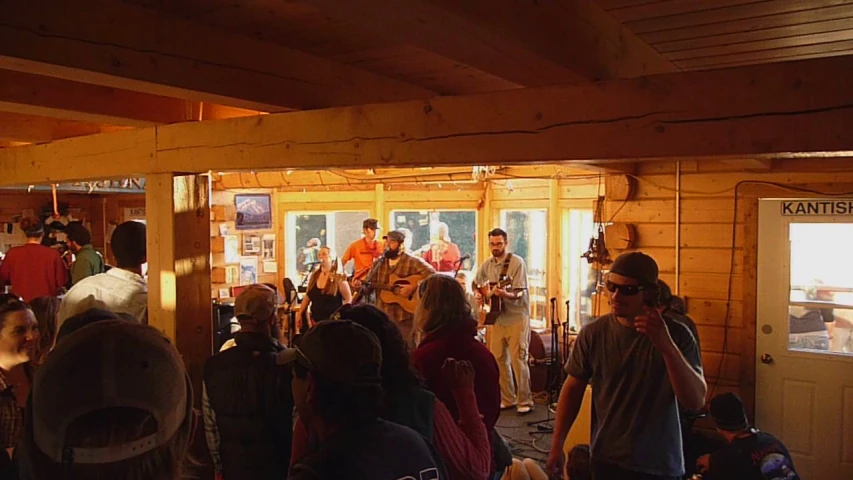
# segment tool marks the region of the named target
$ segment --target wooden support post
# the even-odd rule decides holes
[[[391,230],[393,223],[392,223],[385,209],[385,189],[384,184],[379,183],[375,185],[375,192],[373,212],[373,218],[378,219],[381,226],[383,227],[384,231],[378,233],[379,239],[385,233]]]
[[[146,195],[146,216],[148,229],[149,291],[149,324],[163,331],[176,345],[183,358],[192,380],[197,404],[200,399],[203,363],[213,353],[212,320],[212,306],[210,298],[210,215],[208,178],[200,175],[175,176],[171,174],[157,174],[147,176]]]
[[[549,225],[548,232],[548,247],[550,252],[548,256],[548,270],[547,289],[549,298],[556,298],[558,303],[557,315],[558,319],[561,317],[559,305],[563,302],[562,267],[563,263],[561,245],[562,235],[562,210],[559,205],[560,191],[559,180],[552,178],[549,182],[549,195],[548,218]]]
[[[493,228],[494,214],[492,207],[492,203],[493,191],[491,182],[485,182],[483,196],[482,204],[479,209],[479,239],[480,247],[478,252],[477,265],[481,264],[489,258],[490,254],[488,232]]]

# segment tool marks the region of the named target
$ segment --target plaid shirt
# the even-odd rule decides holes
[[[436,272],[434,269],[422,259],[403,251],[399,256],[399,260],[394,267],[391,267],[389,260],[385,259],[375,265],[372,273],[372,282],[375,284],[381,284],[385,285],[389,284],[391,273],[400,277],[407,277],[413,275],[422,275],[427,276]],[[390,319],[398,323],[413,319],[414,315],[405,311],[399,304],[385,304],[379,297],[380,292],[376,292],[376,306],[382,310],[388,315]]]
[[[3,372],[0,370],[0,445],[3,448],[10,448],[15,447],[22,432],[24,423],[23,411],[18,405],[12,386],[8,382]]]

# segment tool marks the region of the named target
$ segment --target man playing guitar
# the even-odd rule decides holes
[[[418,285],[418,281],[434,273],[434,269],[422,259],[406,252],[404,246],[405,234],[397,229],[388,233],[386,237],[386,249],[382,257],[376,262],[365,279],[368,283],[368,288],[373,287],[386,290],[386,295],[376,294],[376,306],[382,310],[396,323],[402,334],[404,339],[410,346],[414,346],[413,325],[414,311],[408,311],[403,305],[406,299],[410,299],[415,295]],[[411,278],[416,279],[397,286],[392,285],[394,278]],[[397,301],[394,297],[401,297]]]
[[[360,283],[365,279],[374,262],[382,253],[382,249],[379,243],[376,239],[377,233],[381,228],[377,219],[371,218],[363,220],[363,238],[357,240],[350,244],[341,258],[341,266],[345,267],[350,260],[354,261],[353,275],[350,283],[356,288],[360,287]]]
[[[500,372],[501,402],[502,408],[516,407],[519,414],[531,413],[534,404],[531,393],[528,354],[530,333],[529,302],[526,267],[522,257],[507,252],[507,233],[498,227],[489,232],[489,245],[493,257],[482,264],[478,270],[475,280],[475,285],[487,287],[491,284],[496,285],[489,291],[502,299],[503,308],[490,331],[488,347],[497,360]],[[501,287],[501,280],[511,279],[509,286]],[[513,385],[513,373],[515,380]]]

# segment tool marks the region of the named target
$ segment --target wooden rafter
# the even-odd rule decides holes
[[[78,121],[72,121],[33,115],[18,114],[0,111],[0,140],[10,142],[43,143],[73,137],[84,136],[107,132],[112,132],[122,129],[122,127]]]
[[[512,0],[398,0],[391,9],[384,3],[371,0],[300,0],[322,9],[325,14],[347,21],[353,21],[404,43],[410,43],[524,86],[542,86],[610,78],[626,78],[677,71],[675,66],[590,0],[571,0],[540,2],[520,2]]]
[[[78,2],[54,2],[46,0],[33,0],[26,2],[16,2],[15,7],[6,9],[0,22],[0,68],[50,76],[153,94],[271,112],[422,98],[432,95],[429,90],[304,53],[275,44],[217,30],[123,2],[100,0],[82,0]]]
[[[257,115],[259,112],[196,102],[71,81],[50,77],[0,69],[0,111],[84,122],[138,127],[206,119],[231,118],[237,116]]]
[[[18,147],[0,151],[0,183],[9,184],[161,172],[197,172],[239,169],[407,167],[465,165],[511,165],[579,161],[703,157],[766,158],[796,156],[850,155],[853,150],[853,92],[849,87],[853,58],[838,57],[704,72],[694,72],[567,86],[530,89],[411,102],[299,112],[156,127],[57,142],[51,145]],[[77,159],[78,169],[50,168],[68,165],[66,158]],[[134,159],[119,166],[117,159]]]

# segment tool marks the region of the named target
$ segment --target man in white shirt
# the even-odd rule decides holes
[[[100,308],[117,313],[126,313],[137,319],[140,323],[147,324],[147,284],[142,275],[142,265],[147,262],[146,229],[145,225],[139,222],[129,221],[118,226],[110,239],[117,266],[104,273],[88,277],[75,284],[68,292],[62,301],[58,315],[58,327],[67,319],[91,308]]]

